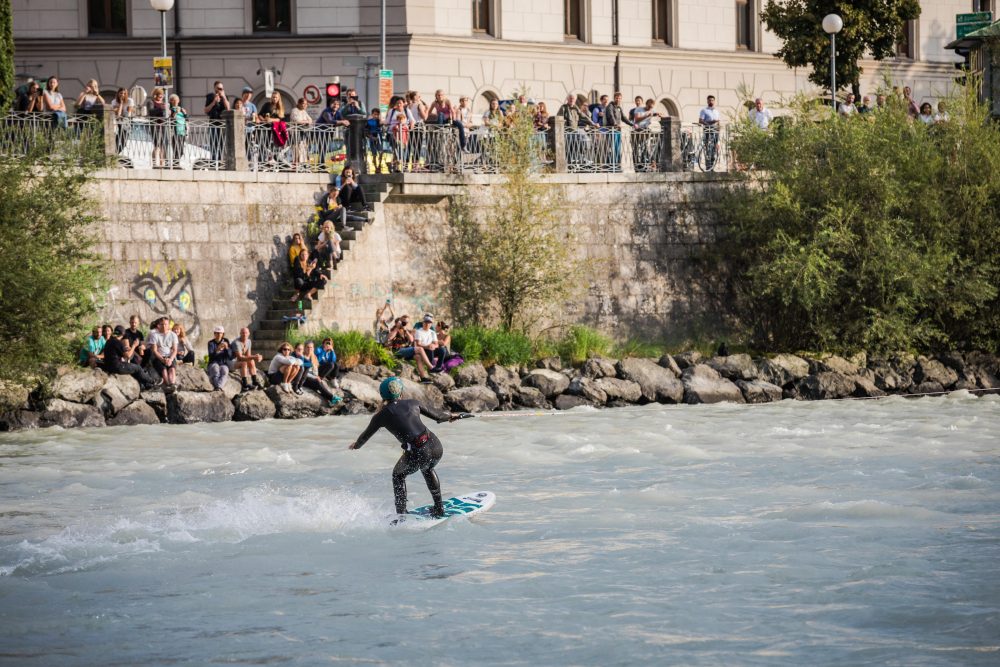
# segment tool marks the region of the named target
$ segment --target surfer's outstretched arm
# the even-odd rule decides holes
[[[438,423],[453,421],[458,418],[455,414],[438,409],[431,406],[425,406],[422,402],[420,405],[420,413],[434,420]]]
[[[348,449],[360,449],[378,430],[384,426],[383,419],[383,411],[381,410],[372,417],[368,426],[357,439],[357,440],[350,445]]]

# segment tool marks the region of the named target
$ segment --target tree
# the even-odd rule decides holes
[[[836,37],[836,71],[838,84],[851,85],[857,92],[862,71],[858,62],[867,56],[880,60],[895,55],[897,43],[903,38],[906,21],[920,17],[919,0],[770,0],[760,15],[767,28],[784,41],[776,55],[790,67],[811,67],[810,81],[823,88],[830,83],[830,37],[822,29],[822,20],[827,14],[835,13],[840,15],[844,23],[843,29]]]
[[[448,291],[453,315],[463,324],[498,325],[507,330],[527,330],[540,308],[562,299],[569,294],[574,265],[570,258],[571,241],[558,225],[556,200],[550,186],[540,182],[537,173],[540,147],[535,137],[532,114],[524,108],[513,115],[507,128],[496,132],[493,143],[483,145],[494,151],[503,176],[502,184],[494,187],[485,215],[479,216],[466,198],[454,198],[449,211],[451,237],[443,260],[450,273]]]
[[[13,101],[15,77],[14,66],[14,46],[12,22],[12,10],[10,0],[0,0],[0,113],[6,113]]]

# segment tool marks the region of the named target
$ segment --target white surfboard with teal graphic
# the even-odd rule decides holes
[[[443,501],[445,513],[445,518],[432,518],[429,514],[434,505],[425,505],[411,510],[405,515],[392,515],[389,522],[393,525],[405,525],[416,528],[428,528],[454,517],[471,517],[486,511],[496,503],[496,496],[492,492],[484,491],[478,491],[455,497],[449,498]]]

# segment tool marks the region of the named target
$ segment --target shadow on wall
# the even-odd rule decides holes
[[[248,261],[256,261],[256,278],[254,288],[245,295],[254,306],[251,321],[247,324],[252,330],[256,330],[260,322],[265,319],[277,292],[285,282],[289,280],[288,253],[291,238],[290,234],[286,238],[275,234],[272,238],[272,243],[274,250],[266,260],[253,250],[248,251]]]

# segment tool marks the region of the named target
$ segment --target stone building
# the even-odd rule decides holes
[[[417,89],[427,98],[440,87],[454,100],[466,94],[480,110],[494,97],[507,97],[522,86],[552,109],[568,94],[622,91],[627,102],[637,95],[658,100],[661,111],[693,121],[707,94],[716,94],[723,109],[732,109],[740,102],[740,91],[775,102],[798,91],[812,89],[804,71],[791,70],[771,55],[780,43],[762,27],[758,14],[765,0],[387,0],[387,68],[395,71],[394,90]],[[232,94],[249,85],[262,99],[267,76],[273,76],[273,86],[292,101],[310,84],[320,87],[335,76],[374,100],[377,84],[381,3],[371,0],[177,0],[167,16],[168,51],[175,61],[175,86],[189,110],[200,113],[213,79],[221,79]],[[16,67],[21,76],[60,76],[63,91],[74,96],[89,78],[96,78],[110,95],[117,86],[152,88],[152,58],[160,53],[160,15],[144,0],[13,0]],[[975,10],[996,10],[997,0],[922,0],[922,16],[910,25],[898,56],[883,64],[866,63],[864,89],[870,90],[886,71],[897,83],[911,85],[918,100],[932,99],[953,85],[956,55],[944,47],[956,37],[955,14]]]

